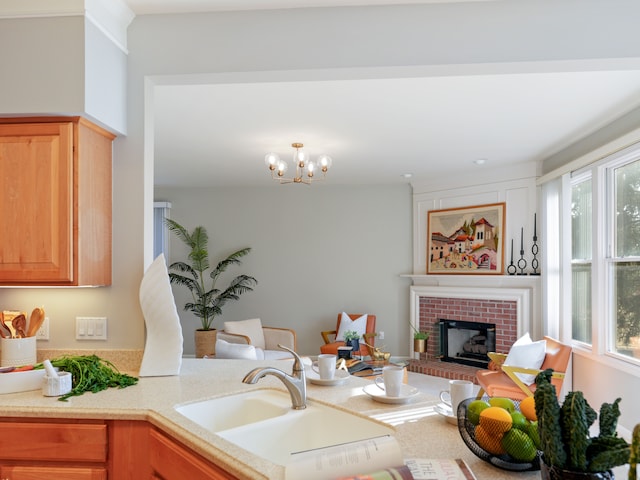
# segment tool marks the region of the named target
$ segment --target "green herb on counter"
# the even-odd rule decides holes
[[[138,382],[138,378],[125,374],[119,372],[117,368],[109,361],[102,359],[95,355],[90,355],[86,356],[65,356],[50,360],[53,366],[72,374],[72,390],[58,399],[64,401],[73,396],[78,396],[88,392],[96,393],[111,387],[123,388],[134,385]],[[43,364],[39,364],[34,368],[43,368]]]

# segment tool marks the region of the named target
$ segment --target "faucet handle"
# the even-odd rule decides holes
[[[294,372],[304,372],[304,366],[301,357],[292,349],[280,344],[278,344],[278,347],[291,353],[294,357],[293,373]]]

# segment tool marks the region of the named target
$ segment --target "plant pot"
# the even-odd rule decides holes
[[[360,354],[358,353],[360,349],[359,343],[359,339],[354,339],[352,340],[348,340],[346,343],[347,346],[351,346],[352,348],[352,355],[356,355]]]
[[[195,338],[195,354],[196,358],[202,358],[206,355],[211,356],[215,355],[215,346],[217,335],[217,329],[206,330],[198,329],[195,332],[194,340]]]
[[[543,462],[542,461],[540,467],[542,480],[614,480],[615,476],[611,470],[600,472],[579,472],[566,470],[553,466],[550,467]]]
[[[427,339],[415,339],[414,337],[414,352],[419,353],[424,353],[426,352],[427,344]]]

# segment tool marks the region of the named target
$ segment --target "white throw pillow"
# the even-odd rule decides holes
[[[347,313],[343,312],[341,315],[341,319],[338,332],[336,336],[336,341],[344,341],[344,333],[347,331],[356,331],[361,339],[362,335],[366,332],[367,316],[366,314],[352,321]]]
[[[216,354],[216,358],[221,359],[244,359],[255,360],[257,359],[256,348],[252,345],[230,343],[221,339],[217,339],[215,348]]]
[[[524,368],[539,369],[544,361],[546,353],[546,340],[532,342],[528,332],[513,344],[507,357],[504,364],[510,366],[515,366]],[[532,384],[535,380],[535,374],[514,373],[524,383],[528,385]]]
[[[244,335],[249,337],[252,345],[258,348],[265,349],[265,340],[260,318],[251,319],[240,321],[224,322],[224,329],[226,333]]]

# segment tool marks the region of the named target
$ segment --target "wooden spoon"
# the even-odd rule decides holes
[[[32,312],[29,321],[29,325],[26,334],[27,337],[35,336],[42,325],[44,321],[45,317],[45,313],[43,309],[37,306]]]
[[[12,334],[11,330],[6,324],[4,318],[4,314],[1,310],[0,313],[0,335],[4,338],[12,338]],[[5,333],[5,328],[9,333],[7,336]]]
[[[4,330],[5,330],[6,326],[4,324],[4,315],[2,311],[0,311],[0,337],[3,338],[7,338],[7,337]]]
[[[20,314],[12,320],[12,325],[16,333],[16,338],[24,338],[26,335],[25,331],[27,324],[26,318],[24,314]]]

